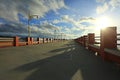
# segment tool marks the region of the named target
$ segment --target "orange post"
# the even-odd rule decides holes
[[[89,33],[88,36],[88,44],[94,44],[95,42],[95,34],[93,33]]]
[[[30,39],[32,45],[34,42],[34,41],[32,37]]]
[[[19,46],[19,39],[17,35],[14,39],[14,46]]]
[[[86,44],[87,42],[86,37],[87,39],[87,35],[84,35],[83,38],[83,46],[86,47],[87,45]]]
[[[31,44],[30,37],[27,37],[26,42],[27,40],[27,45],[30,45]]]
[[[105,58],[104,49],[105,48],[112,49],[117,48],[117,33],[116,29],[118,28],[115,27],[108,27],[104,29],[101,29],[100,34],[101,35],[100,40],[101,44],[100,45],[100,53],[103,59]]]
[[[43,43],[45,43],[45,38],[43,38]]]
[[[88,35],[88,49],[91,50],[91,47],[89,45],[93,45],[95,42],[95,34],[93,33],[89,33]]]

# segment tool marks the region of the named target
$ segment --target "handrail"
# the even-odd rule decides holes
[[[0,37],[0,42],[10,42],[14,41],[14,38],[10,38],[4,37]]]
[[[117,38],[117,40],[120,40],[120,38]]]
[[[117,37],[117,41],[120,41],[120,37]],[[120,33],[118,33],[117,36],[120,36]],[[117,42],[117,45],[120,45],[120,43]]]
[[[95,38],[100,38],[100,36],[95,36]]]
[[[120,33],[118,33],[117,36],[120,36]]]

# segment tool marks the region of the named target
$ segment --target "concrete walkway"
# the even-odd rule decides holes
[[[0,80],[120,80],[120,71],[117,66],[112,63],[103,61],[99,56],[95,56],[93,52],[91,52],[85,49],[78,44],[73,41],[67,41],[63,42],[50,43],[46,44],[36,45],[17,47],[1,48],[0,51]]]

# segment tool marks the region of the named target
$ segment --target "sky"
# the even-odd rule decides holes
[[[29,22],[30,24],[30,28],[31,32],[30,36],[33,37],[37,37],[62,38],[60,37],[64,38],[71,39],[79,37],[83,35],[87,35],[89,33],[95,33],[96,35],[99,34],[99,30],[101,27],[110,26],[115,26],[117,27],[117,31],[119,34],[120,28],[120,22],[119,24],[120,18],[120,0],[0,0],[0,36],[28,36],[28,15],[29,13],[32,17]],[[36,16],[35,16],[32,15],[37,15],[38,17],[37,19]]]

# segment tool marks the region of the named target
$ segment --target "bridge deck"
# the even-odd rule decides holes
[[[51,43],[36,45],[27,46],[17,47],[1,48],[0,51],[0,80],[120,80],[120,70],[113,64],[102,60],[97,56],[96,56],[91,52],[82,47],[78,44],[73,41],[64,41],[66,42],[61,42]]]

